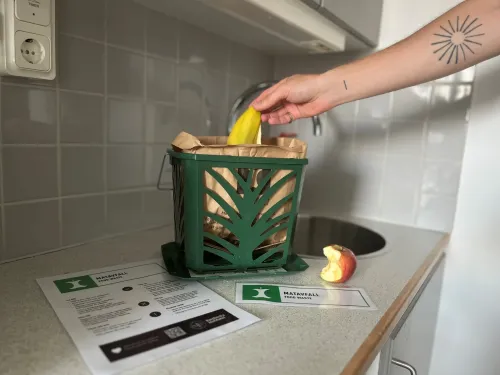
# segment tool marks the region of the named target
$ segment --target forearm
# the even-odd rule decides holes
[[[334,87],[335,96],[333,105],[339,105],[348,102],[396,90],[437,79],[457,72],[490,58],[500,54],[500,0],[468,0],[463,2],[422,28],[412,35],[388,48],[357,61],[333,69],[323,75]]]

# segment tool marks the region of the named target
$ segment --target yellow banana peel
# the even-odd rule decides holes
[[[261,144],[261,113],[257,111],[252,107],[249,107],[238,119],[235,124],[229,136],[227,141],[228,145],[255,144]]]

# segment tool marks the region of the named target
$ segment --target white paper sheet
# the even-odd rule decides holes
[[[236,283],[236,303],[259,304],[270,304],[284,306],[330,308],[340,308],[370,310],[378,310],[363,288],[311,286],[299,286],[257,283]]]
[[[126,264],[118,266],[38,279],[37,281],[60,320],[75,344],[90,370],[97,375],[118,373],[204,343],[255,323],[260,319],[237,307],[203,285],[195,281],[178,279],[168,274],[162,265],[162,260]]]

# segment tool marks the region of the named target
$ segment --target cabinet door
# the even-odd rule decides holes
[[[345,28],[356,37],[362,40],[368,45],[373,47],[377,45],[379,39],[383,0],[322,0],[322,7],[318,10],[325,16],[331,19],[341,27]]]
[[[428,375],[429,371],[434,341],[441,290],[444,267],[445,261],[441,260],[429,282],[424,286],[423,290],[394,339],[392,345],[392,358],[405,362],[415,368],[418,375]],[[393,364],[390,367],[389,375],[409,375],[409,371]]]

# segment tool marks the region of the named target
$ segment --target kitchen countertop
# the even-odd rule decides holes
[[[283,307],[264,305],[238,305],[263,320],[251,326],[203,345],[129,371],[129,375],[170,374],[215,374],[219,375],[230,374],[298,374],[333,375],[362,374],[369,366],[407,306],[443,252],[448,236],[444,233],[358,219],[351,219],[355,222],[378,232],[387,240],[387,245],[382,251],[359,258],[356,272],[346,285],[364,288],[377,307],[377,311]],[[0,265],[0,375],[89,375],[90,373],[68,335],[45,298],[34,279],[160,257],[160,245],[172,239],[172,228],[161,228],[100,241],[65,250]],[[303,285],[329,285],[319,277],[320,269],[326,265],[326,259],[307,259],[309,267],[305,272],[279,277],[251,278],[244,281],[265,280],[272,283]],[[204,284],[234,303],[236,280],[204,281]]]

